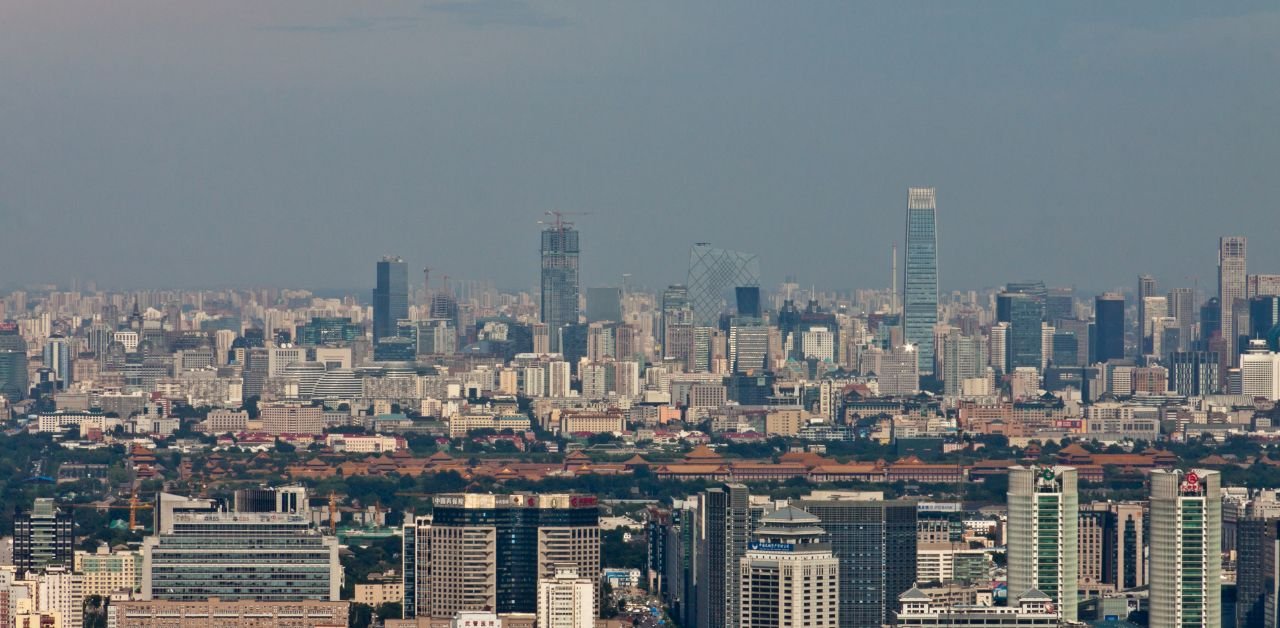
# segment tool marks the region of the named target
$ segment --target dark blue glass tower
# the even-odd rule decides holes
[[[1006,293],[999,296],[1008,300],[1009,329],[1006,342],[1008,354],[1008,367],[1010,371],[1019,367],[1030,367],[1038,369],[1041,367],[1042,348],[1042,326],[1043,308],[1033,295],[1022,293]]]
[[[1123,295],[1108,293],[1097,297],[1095,304],[1095,345],[1094,358],[1095,362],[1105,362],[1112,359],[1124,359],[1125,305]]]
[[[571,224],[557,218],[556,222],[541,232],[541,321],[550,327],[550,348],[552,352],[561,352],[561,340],[559,331],[566,325],[576,325],[579,321],[579,233]]]
[[[938,278],[935,189],[931,188],[909,188],[906,228],[906,252],[904,276],[903,328],[905,340],[917,347],[920,375],[933,374],[935,349],[934,344],[934,327],[938,320]]]
[[[409,318],[408,300],[407,265],[400,257],[385,257],[376,264],[376,286],[373,292],[373,341],[375,345],[381,338],[397,336],[397,321]]]

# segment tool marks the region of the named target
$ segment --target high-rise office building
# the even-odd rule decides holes
[[[575,569],[577,577],[598,583],[600,567],[599,509],[595,497],[564,494],[442,494],[434,497],[432,518],[420,518],[416,527],[414,589],[417,596],[415,616],[449,618],[462,611],[489,610],[499,613],[537,613],[540,583],[552,581],[558,569]],[[591,618],[596,617],[598,605],[593,590]]]
[[[72,513],[60,511],[52,498],[36,498],[30,511],[17,510],[14,517],[13,562],[19,574],[61,566],[70,572],[74,565],[74,525]]]
[[[1157,284],[1156,280],[1152,275],[1144,274],[1139,276],[1138,280],[1136,300],[1138,311],[1139,330],[1143,329],[1152,315],[1148,313],[1145,301],[1146,298],[1156,296]]]
[[[1031,296],[1041,309],[1042,318],[1044,318],[1048,301],[1049,291],[1044,282],[1040,280],[1022,280],[1022,281],[1007,282],[1004,292],[1015,294],[1025,294]]]
[[[1059,320],[1068,319],[1076,318],[1075,307],[1075,297],[1073,288],[1050,288],[1047,293],[1045,305],[1045,321],[1057,327]]]
[[[1020,367],[1030,367],[1039,370],[1042,366],[1042,356],[1043,336],[1042,325],[1043,311],[1042,306],[1031,293],[1001,293],[998,297],[1008,304],[1009,327],[1006,340],[1008,356],[1007,367],[1010,371]]]
[[[805,498],[797,502],[797,506],[819,518],[839,565],[840,581],[839,626],[843,628],[857,628],[891,623],[897,607],[898,596],[910,589],[916,580],[917,540],[917,507],[915,502],[844,499],[836,497],[823,499]]]
[[[934,327],[938,321],[938,281],[936,215],[936,197],[934,188],[909,188],[906,227],[906,253],[904,271],[903,329],[905,342],[916,345],[920,374],[932,375],[934,366]]]
[[[1143,355],[1155,354],[1154,347],[1159,344],[1159,336],[1161,329],[1162,320],[1169,316],[1167,299],[1163,296],[1147,296],[1140,301],[1140,309],[1143,316],[1139,321],[1139,330],[1141,334],[1143,343],[1142,347]]]
[[[144,538],[142,599],[187,602],[200,602],[216,597],[224,601],[248,600],[270,602],[313,600],[339,601],[343,575],[337,538],[323,535],[314,528],[309,515],[304,512],[172,512],[157,535]]]
[[[1199,336],[1202,341],[1207,341],[1211,339],[1215,336],[1221,335],[1222,329],[1222,309],[1219,297],[1212,297],[1200,307],[1200,332]]]
[[[1253,340],[1245,354],[1240,357],[1239,373],[1240,377],[1240,394],[1253,398],[1263,398],[1272,401],[1280,400],[1280,353],[1270,351],[1264,340]]]
[[[1105,585],[1115,592],[1147,585],[1146,529],[1143,503],[1131,502],[1096,502],[1081,506],[1079,529],[1079,578],[1082,584],[1089,581]]]
[[[693,325],[693,316],[692,307],[689,300],[689,292],[686,286],[678,284],[668,286],[662,295],[661,326],[659,332],[659,341],[663,347],[664,357],[676,357],[674,348],[668,346],[670,342],[668,338],[669,329],[675,325],[687,326],[690,331]]]
[[[740,562],[746,551],[750,532],[750,512],[748,488],[741,484],[726,484],[722,486],[708,489],[700,495],[697,514],[696,605],[696,625],[714,628],[737,628],[739,624]]]
[[[1187,350],[1191,345],[1193,338],[1193,331],[1196,320],[1196,309],[1194,290],[1187,288],[1175,288],[1167,295],[1169,315],[1176,319],[1176,325],[1179,331],[1179,346],[1175,348],[1166,348],[1166,353],[1175,350]]]
[[[1177,351],[1167,354],[1167,359],[1169,374],[1168,386],[1179,394],[1194,397],[1220,393],[1220,356],[1214,351]]]
[[[743,317],[733,317],[729,331],[728,342],[729,362],[734,373],[750,374],[763,372],[768,366],[769,340],[769,328],[760,319]]]
[[[1235,337],[1241,332],[1233,327],[1233,313],[1237,299],[1247,299],[1247,238],[1243,236],[1225,236],[1220,238],[1218,272],[1218,294],[1221,311],[1221,328],[1223,337],[1230,339],[1234,347]]]
[[[1058,329],[1054,332],[1051,343],[1051,349],[1048,360],[1055,366],[1064,367],[1073,367],[1080,366],[1079,355],[1079,343],[1075,332]]]
[[[0,395],[12,402],[24,399],[29,390],[28,375],[27,346],[15,323],[0,323]]]
[[[988,343],[988,358],[990,366],[999,374],[1011,372],[1008,366],[1008,338],[1009,322],[999,322],[990,328]]]
[[[1238,517],[1234,515],[1234,548],[1236,555],[1236,581],[1235,628],[1276,626],[1279,609],[1276,605],[1280,584],[1274,576],[1280,544],[1280,519],[1241,512]],[[1223,550],[1231,550],[1230,545]]]
[[[568,325],[576,325],[579,321],[579,253],[579,232],[569,223],[558,217],[541,232],[541,321],[550,327],[551,352],[561,352],[562,328]]]
[[[960,394],[963,380],[983,376],[987,365],[985,341],[979,336],[965,335],[954,329],[943,338],[943,358],[944,394],[951,396]]]
[[[1151,473],[1150,576],[1150,626],[1196,626],[1208,628],[1220,628],[1222,624],[1221,601],[1221,528],[1222,507],[1219,472],[1210,470],[1156,470]]]
[[[1273,351],[1280,351],[1280,296],[1265,295],[1252,297],[1249,301],[1249,328],[1247,332],[1249,340],[1266,340],[1269,349]]]
[[[697,243],[691,248],[688,275],[688,297],[693,310],[695,325],[711,327],[718,325],[720,315],[728,298],[736,298],[735,289],[739,287],[759,286],[760,273],[758,259],[754,254],[715,248],[708,243]]]
[[[397,321],[409,318],[407,264],[400,257],[384,257],[376,264],[376,286],[373,291],[373,341],[375,346],[380,339],[397,336]]]
[[[620,288],[614,287],[596,287],[587,289],[586,296],[586,318],[588,323],[597,322],[622,322],[622,292]]]
[[[735,300],[737,316],[742,317],[762,318],[763,314],[760,290],[759,286],[737,286],[735,289]]]
[[[1059,467],[1011,467],[1009,476],[1007,545],[1008,549],[1008,585],[1010,605],[1016,605],[1021,597],[1035,590],[1048,595],[1060,609],[1064,621],[1075,621],[1077,616],[1078,536],[1079,513],[1076,468]]]
[[[740,628],[757,628],[787,626],[822,628],[839,628],[839,561],[834,556],[818,517],[794,507],[784,507],[762,517],[739,567],[741,573],[739,623]]]
[[[72,351],[70,338],[56,334],[47,339],[43,352],[43,366],[52,370],[61,388],[65,388],[71,383],[72,373]]]
[[[1095,303],[1094,354],[1093,363],[1125,358],[1125,319],[1124,315],[1125,305],[1123,296],[1116,293],[1106,293],[1097,297]]]
[[[592,628],[596,625],[595,610],[596,582],[579,575],[577,564],[556,565],[552,578],[540,580],[538,586],[537,625],[540,628]]]

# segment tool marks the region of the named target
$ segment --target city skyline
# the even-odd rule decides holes
[[[47,256],[43,238],[13,238],[0,249],[0,265],[25,271],[3,283],[93,280],[112,286],[283,285],[346,289],[365,286],[367,258],[388,252],[450,270],[452,276],[490,277],[508,287],[532,286],[529,233],[545,210],[592,211],[578,226],[592,236],[583,252],[583,286],[616,284],[624,272],[652,288],[677,282],[688,246],[701,240],[759,255],[765,286],[793,274],[799,282],[847,289],[888,283],[890,245],[901,237],[901,189],[935,185],[945,197],[942,290],[981,286],[995,267],[1094,292],[1132,284],[1136,273],[1151,273],[1166,287],[1213,284],[1215,252],[1201,237],[1251,232],[1269,217],[1277,191],[1266,170],[1280,155],[1269,121],[1280,87],[1263,80],[1276,57],[1280,14],[1269,4],[1195,5],[1144,3],[1107,7],[1010,3],[983,7],[861,5],[733,7],[716,2],[640,7],[485,0],[466,4],[287,2],[214,8],[150,7],[140,22],[114,20],[115,8],[91,6],[63,13],[44,3],[17,2],[0,28],[6,149],[0,157],[0,215],[11,234],[56,229],[62,253]],[[1280,269],[1280,250],[1258,246],[1251,267]],[[900,32],[914,32],[911,50],[900,52]]]

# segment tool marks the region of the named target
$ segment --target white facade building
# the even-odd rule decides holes
[[[1221,590],[1222,503],[1219,473],[1211,470],[1156,470],[1151,473],[1150,606],[1150,626],[1200,626],[1206,628],[1222,627]]]

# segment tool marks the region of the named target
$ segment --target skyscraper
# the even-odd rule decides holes
[[[69,512],[60,511],[52,498],[36,498],[30,511],[17,510],[14,517],[13,562],[19,573],[43,570],[54,567],[62,567],[69,571],[73,568],[74,546],[73,518]]]
[[[557,215],[555,222],[546,226],[541,233],[541,321],[549,326],[551,352],[561,352],[561,330],[566,325],[576,325],[579,321],[579,232],[569,223]]]
[[[217,597],[224,601],[243,600],[282,602],[308,600],[339,601],[342,582],[342,569],[337,538],[323,535],[315,529],[308,514],[300,512],[171,512],[158,534],[144,539],[142,599],[195,602]]]
[[[594,628],[596,623],[594,606],[595,598],[595,582],[579,576],[577,565],[555,565],[555,571],[551,578],[541,580],[538,586],[537,625],[541,628]]]
[[[1076,468],[1058,466],[1054,467],[1010,467],[1008,501],[1008,585],[1010,605],[1016,605],[1019,598],[1036,590],[1049,596],[1059,606],[1064,621],[1075,621],[1077,616],[1078,548],[1079,513]]]
[[[1167,359],[1169,371],[1169,387],[1179,394],[1193,397],[1220,393],[1220,356],[1214,351],[1179,351],[1170,353]]]
[[[1010,371],[1020,367],[1030,367],[1039,370],[1042,366],[1042,352],[1043,340],[1042,324],[1043,312],[1041,304],[1029,293],[1003,293],[999,297],[1008,301],[1009,325],[1006,342],[1008,354],[1007,366]]]
[[[1280,324],[1280,296],[1265,295],[1252,297],[1249,302],[1249,323],[1250,327],[1247,332],[1249,339],[1265,340],[1272,351],[1280,350]]]
[[[906,227],[906,252],[904,274],[903,329],[906,342],[916,345],[920,375],[933,374],[935,349],[933,329],[938,320],[938,287],[936,209],[935,188],[909,188]]]
[[[1108,585],[1118,591],[1144,586],[1148,583],[1146,547],[1147,526],[1144,521],[1144,504],[1137,502],[1109,502],[1093,502],[1081,506],[1079,534],[1081,538],[1079,560],[1079,575],[1083,583],[1087,578]],[[1084,540],[1088,533],[1085,528],[1089,526],[1098,538],[1092,546]]]
[[[733,372],[746,374],[763,372],[768,366],[769,329],[760,319],[747,317],[733,317],[729,332],[728,341],[729,359]]]
[[[723,306],[731,298],[736,298],[735,291],[737,287],[759,286],[759,261],[754,254],[715,248],[708,243],[696,243],[691,249],[688,276],[688,297],[693,309],[695,325],[711,327],[718,325]]]
[[[29,387],[28,379],[27,348],[26,342],[18,332],[17,325],[13,323],[0,323],[0,394],[11,402],[23,399],[27,394]]]
[[[43,352],[43,367],[53,370],[61,388],[66,388],[71,382],[72,369],[71,358],[72,354],[70,340],[60,334],[56,334],[47,339]]]
[[[499,613],[537,613],[540,583],[552,581],[558,569],[576,569],[576,576],[596,583],[600,570],[599,510],[595,497],[564,494],[442,494],[434,496],[432,520],[419,519],[417,530],[414,590],[417,594],[416,617],[450,618],[460,611],[489,610]],[[595,617],[597,605],[593,598],[591,617]]]
[[[943,340],[944,394],[951,396],[960,394],[962,384],[964,379],[980,377],[985,373],[986,365],[985,344],[981,336],[967,336],[955,330],[946,335]]]
[[[373,342],[375,346],[380,339],[397,336],[397,322],[409,318],[408,301],[408,282],[407,265],[400,257],[384,257],[376,264],[376,286],[373,292]]]
[[[608,321],[617,323],[622,322],[622,311],[621,307],[622,295],[621,289],[616,287],[598,287],[587,289],[586,308],[587,323]]]
[[[1139,276],[1138,280],[1136,301],[1138,308],[1138,318],[1140,330],[1144,329],[1151,317],[1147,310],[1147,306],[1143,299],[1156,296],[1157,284],[1156,280],[1152,275],[1144,274]]]
[[[1196,309],[1194,291],[1188,288],[1176,288],[1169,292],[1167,299],[1168,303],[1169,314],[1176,319],[1179,332],[1179,345],[1176,349],[1172,348],[1166,348],[1166,353],[1173,350],[1185,350],[1189,348],[1192,340],[1192,332],[1195,321]]]
[[[739,624],[740,562],[746,551],[750,529],[749,496],[747,486],[740,484],[726,484],[720,487],[711,488],[701,494],[699,501],[697,533],[696,586],[697,604],[695,625],[710,628],[736,628]]]
[[[839,562],[834,556],[818,517],[794,507],[784,507],[762,517],[744,556],[740,562],[740,627],[745,628],[788,626],[805,626],[815,628],[837,628],[839,624]]]
[[[1208,470],[1155,470],[1151,474],[1150,605],[1150,626],[1198,626],[1208,628],[1221,628],[1221,541],[1222,507],[1219,472]]]
[[[1123,296],[1115,293],[1106,293],[1097,297],[1095,301],[1094,362],[1105,362],[1109,360],[1124,358],[1124,343],[1125,323],[1124,314],[1125,306]]]
[[[1233,315],[1236,299],[1246,299],[1247,271],[1246,267],[1247,247],[1247,238],[1243,236],[1225,236],[1220,238],[1218,272],[1219,301],[1221,312],[1220,316],[1222,335],[1229,340],[1234,353],[1238,331],[1233,326]]]
[[[796,503],[799,507],[819,518],[833,552],[839,563],[840,581],[839,627],[846,628],[877,626],[892,622],[898,596],[910,589],[916,580],[917,540],[916,530],[917,506],[913,501],[866,501],[850,499],[819,499],[805,498]]]
[[[662,310],[659,334],[663,358],[668,358],[682,364],[688,364],[693,351],[694,339],[693,311],[688,299],[688,289],[682,285],[672,285],[663,293]]]

